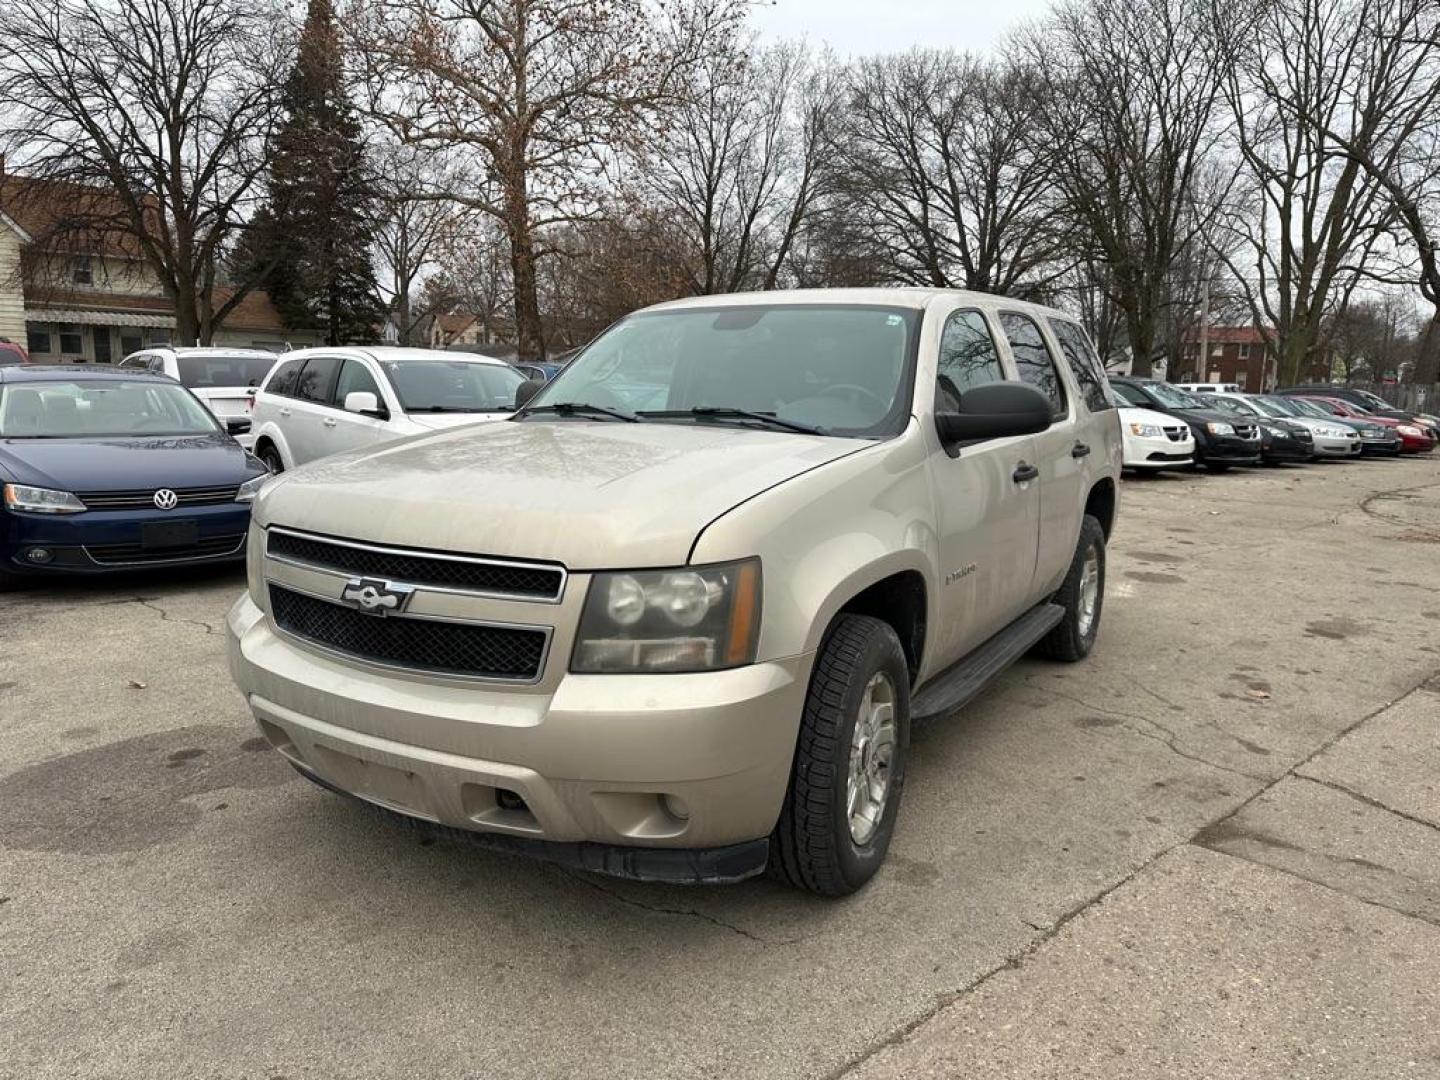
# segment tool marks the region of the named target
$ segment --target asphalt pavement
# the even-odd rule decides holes
[[[1083,665],[1023,662],[955,717],[917,730],[899,827],[886,869],[856,898],[824,902],[766,881],[709,889],[647,887],[593,877],[517,858],[416,838],[299,779],[260,740],[225,670],[221,621],[244,576],[230,572],[50,586],[0,597],[0,1077],[377,1077],[1215,1077],[1440,1077],[1440,460],[1402,460],[1156,478],[1125,483],[1098,648]]]

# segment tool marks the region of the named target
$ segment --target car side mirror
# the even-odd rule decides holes
[[[962,442],[1038,433],[1047,429],[1052,423],[1052,407],[1048,399],[1032,386],[1017,382],[994,382],[970,388],[960,395],[960,411],[936,413],[936,427],[942,444],[948,448]]]
[[[249,433],[253,424],[249,417],[230,416],[225,418],[225,425],[227,433],[232,436]]]
[[[388,411],[382,408],[375,393],[367,391],[351,391],[346,394],[343,404],[344,411],[367,416],[378,419],[384,419],[388,417]]]
[[[547,383],[542,379],[528,379],[516,388],[515,397],[515,408],[519,409],[528,403]]]

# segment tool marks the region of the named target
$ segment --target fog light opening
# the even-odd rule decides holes
[[[495,800],[498,807],[503,810],[512,811],[528,812],[528,807],[524,799],[517,793],[510,789],[496,788],[495,793]]]
[[[662,804],[667,814],[679,821],[689,821],[690,811],[687,803],[677,795],[665,794],[662,798]]]
[[[54,554],[50,549],[43,547],[31,547],[25,553],[25,559],[31,563],[42,564],[47,564],[54,560]]]

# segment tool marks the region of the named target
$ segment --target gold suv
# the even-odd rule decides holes
[[[823,895],[853,892],[880,867],[897,820],[912,721],[956,710],[1010,662],[1033,649],[1065,661],[1086,656],[1098,632],[1104,588],[1105,543],[1115,517],[1122,442],[1101,366],[1080,326],[1058,311],[994,297],[942,290],[825,290],[699,298],[642,310],[613,325],[506,421],[430,434],[301,467],[269,482],[255,503],[248,545],[248,590],[228,616],[231,670],[268,742],[312,781],[432,827],[602,872],[643,880],[731,882],[766,870]]]

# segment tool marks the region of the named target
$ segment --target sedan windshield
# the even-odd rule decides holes
[[[178,356],[177,363],[179,379],[185,386],[193,388],[244,387],[258,387],[278,358],[277,356],[257,357],[241,355],[191,354]]]
[[[1273,397],[1258,397],[1250,399],[1255,406],[1268,416],[1280,418],[1291,417],[1306,415],[1297,407],[1298,403],[1283,398]]]
[[[78,379],[6,385],[0,393],[0,438],[84,438],[130,436],[172,436],[212,434],[220,429],[211,415],[188,391],[172,383],[153,380]]]
[[[1204,401],[1207,406],[1243,416],[1251,416],[1255,414],[1246,403],[1236,399],[1216,395],[1208,398]]]
[[[1176,408],[1210,408],[1214,405],[1211,401],[1178,389],[1168,384],[1156,382],[1145,384],[1146,390],[1159,402],[1169,407]]]
[[[597,409],[648,422],[717,424],[862,437],[890,435],[902,430],[910,414],[914,356],[921,311],[910,309],[855,305],[759,304],[652,311],[630,316],[603,334],[537,395],[526,415],[594,420],[605,418]]]
[[[517,388],[526,381],[522,373],[504,364],[459,359],[453,360],[423,360],[385,361],[383,366],[404,410],[409,413],[509,412],[514,410]]]
[[[1323,419],[1333,419],[1332,415],[1329,411],[1314,403],[1304,399],[1291,397],[1285,399],[1299,414],[1307,417]]]

